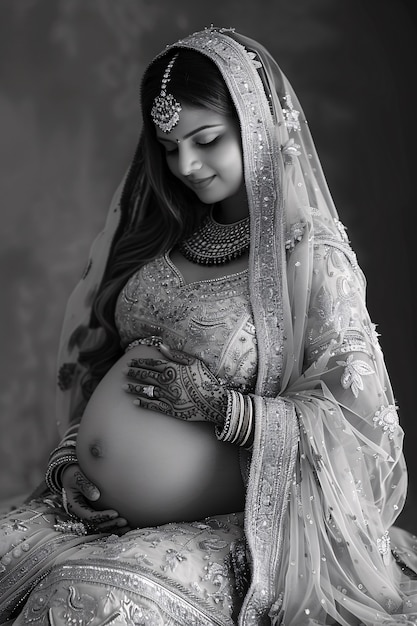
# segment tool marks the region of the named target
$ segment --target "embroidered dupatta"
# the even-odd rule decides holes
[[[417,587],[405,580],[390,551],[389,530],[404,504],[407,474],[402,453],[402,432],[377,336],[366,309],[365,281],[335,209],[301,106],[289,82],[268,52],[256,42],[230,30],[210,28],[190,36],[166,48],[189,48],[206,55],[217,65],[227,85],[240,119],[245,179],[250,211],[251,237],[249,268],[250,294],[258,345],[258,379],[254,397],[256,429],[247,488],[245,526],[252,571],[251,583],[238,624],[340,624],[409,623],[417,595]],[[148,184],[138,157],[114,198],[104,230],[93,246],[87,273],[69,300],[59,356],[61,390],[58,395],[59,426],[64,430],[78,401],[81,369],[77,362],[79,350],[94,344],[100,331],[89,327],[92,301],[99,285],[112,242],[122,228],[134,228],[146,204]],[[123,211],[123,195],[131,183],[142,187],[141,199],[135,211]]]

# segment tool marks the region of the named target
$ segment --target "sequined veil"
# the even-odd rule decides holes
[[[404,572],[417,566],[411,535],[392,527],[405,501],[407,477],[402,450],[403,434],[375,328],[366,309],[365,280],[330,195],[302,108],[292,87],[270,54],[258,43],[229,29],[210,28],[192,35],[166,48],[191,48],[209,57],[218,67],[226,83],[240,119],[245,178],[250,210],[251,230],[249,284],[259,355],[255,403],[256,429],[247,488],[245,527],[251,566],[251,583],[238,621],[242,625],[270,623],[300,626],[310,624],[417,624],[417,582]],[[148,184],[142,166],[139,147],[138,156],[114,197],[105,228],[94,245],[85,274],[68,304],[60,348],[58,410],[62,432],[74,417],[82,369],[77,363],[79,351],[97,340],[98,331],[89,326],[91,303],[100,284],[110,248],[122,229],[135,227],[146,207]],[[124,208],[123,197],[132,181],[142,190],[135,210]]]

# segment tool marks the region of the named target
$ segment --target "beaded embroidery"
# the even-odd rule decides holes
[[[390,546],[391,540],[388,531],[384,531],[386,532],[381,537],[377,539],[377,546],[379,551],[382,556],[384,563],[387,564],[389,563],[390,551]]]
[[[286,104],[287,108],[283,108],[282,110],[285,122],[285,126],[287,127],[288,131],[301,131],[301,127],[299,119],[300,112],[294,109],[291,96],[290,94],[286,94],[283,98]]]
[[[399,421],[395,405],[389,405],[385,407],[381,405],[380,409],[376,413],[373,419],[374,427],[381,426],[384,432],[387,433],[389,439],[393,439],[394,434],[397,429],[399,425]]]

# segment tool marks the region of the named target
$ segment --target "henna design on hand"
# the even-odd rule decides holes
[[[151,359],[132,359],[128,364],[129,368],[126,373],[127,377],[136,381],[140,381],[140,385],[129,383],[124,387],[128,392],[137,394],[136,404],[148,409],[158,411],[184,420],[205,421],[210,421],[219,425],[223,424],[227,405],[227,394],[225,389],[202,361],[193,357],[175,351],[176,361],[166,361]],[[142,397],[143,389],[142,385],[154,385],[154,398]],[[184,355],[180,364],[180,355]]]
[[[98,499],[100,497],[100,493],[96,486],[91,483],[84,475],[81,471],[77,469],[74,473],[74,477],[75,481],[77,487],[84,496],[88,499],[93,501]]]

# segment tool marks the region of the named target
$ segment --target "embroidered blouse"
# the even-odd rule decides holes
[[[257,372],[257,350],[254,323],[249,299],[247,270],[223,277],[186,283],[182,275],[170,259],[169,255],[165,254],[141,268],[128,280],[117,301],[115,319],[123,347],[133,340],[154,335],[160,336],[169,346],[183,351],[202,359],[214,374],[227,385],[246,392],[253,391]]]

